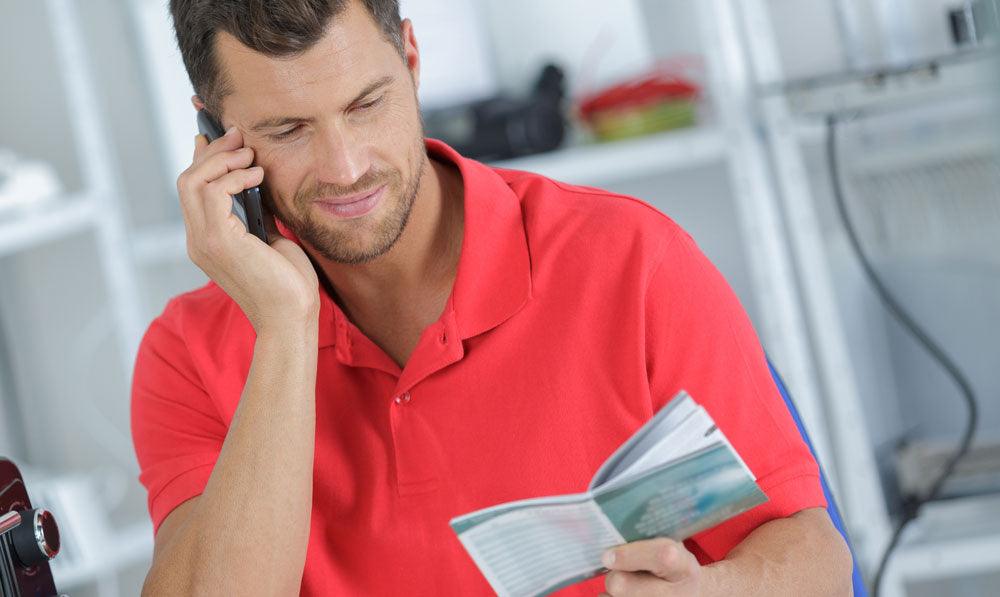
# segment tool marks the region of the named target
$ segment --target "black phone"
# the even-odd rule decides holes
[[[243,223],[247,230],[264,242],[268,242],[264,221],[261,191],[259,185],[245,190],[236,195],[232,195],[233,202],[232,211]],[[197,111],[197,121],[200,133],[205,135],[210,142],[224,135],[221,125],[217,119],[204,109]]]

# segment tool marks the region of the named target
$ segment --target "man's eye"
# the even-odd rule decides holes
[[[381,102],[383,98],[380,95],[380,97],[365,103],[356,106],[355,110],[365,111],[374,107]]]
[[[295,126],[278,133],[270,134],[269,137],[273,140],[281,140],[289,138],[293,135],[299,130],[300,126]]]

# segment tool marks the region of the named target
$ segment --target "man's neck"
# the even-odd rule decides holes
[[[402,367],[415,347],[422,331],[440,317],[454,284],[464,231],[464,189],[460,173],[455,166],[428,158],[406,227],[394,246],[385,254],[368,263],[352,265],[334,262],[312,255],[334,293],[334,297],[349,319]]]

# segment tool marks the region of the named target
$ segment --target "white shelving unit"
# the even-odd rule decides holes
[[[0,258],[12,256],[78,235],[92,235],[96,249],[102,286],[110,315],[121,374],[126,380],[130,379],[137,347],[146,324],[143,308],[141,277],[133,256],[129,215],[119,178],[119,162],[115,154],[82,27],[82,3],[78,0],[45,0],[45,12],[55,45],[56,75],[61,79],[70,130],[61,132],[73,146],[78,159],[82,188],[37,205],[8,211],[0,222]],[[145,523],[140,533],[131,528],[121,531],[107,524],[101,528],[107,541],[94,547],[95,536],[64,538],[74,544],[88,544],[94,549],[78,556],[90,559],[96,564],[88,568],[54,565],[72,571],[67,578],[56,576],[56,583],[64,588],[97,581],[101,595],[117,595],[117,573],[119,569],[147,557],[152,552],[152,535]],[[73,504],[79,506],[79,495],[68,495],[61,505],[48,505],[31,491],[38,506],[51,508],[66,529],[77,527],[83,520],[91,531],[98,520],[107,520],[106,512],[74,511]],[[57,477],[50,480],[50,485],[66,485],[68,479]],[[11,424],[27,425],[30,421],[22,420]]]
[[[96,213],[93,222],[106,286],[125,378],[131,379],[132,364],[144,329],[145,319],[142,314],[142,300],[138,272],[132,256],[129,227],[130,215],[123,198],[117,167],[118,161],[111,142],[105,114],[101,108],[92,67],[81,27],[80,5],[74,0],[47,0],[47,7],[66,93],[66,105],[70,112],[74,141],[81,164],[84,187]]]
[[[128,224],[129,218],[116,173],[117,163],[94,81],[89,55],[80,26],[79,5],[75,0],[46,0],[46,9],[56,48],[56,56],[66,96],[65,104],[70,116],[71,138],[80,161],[83,190],[68,194],[30,209],[14,212],[0,223],[0,257],[9,255],[77,234],[92,233],[97,244],[103,281],[111,309],[123,373],[129,380],[136,350],[144,328],[139,277],[133,258]]]
[[[122,372],[129,380],[136,350],[144,328],[139,278],[132,255],[127,211],[116,173],[116,160],[97,94],[86,45],[81,32],[77,3],[73,0],[46,0],[46,9],[56,46],[56,56],[63,81],[71,127],[70,136],[79,157],[83,188],[37,205],[9,211],[0,223],[0,258],[83,233],[93,234],[97,244],[102,275],[112,313]]]
[[[790,85],[784,81],[765,0],[742,0],[743,28],[760,93],[757,105],[780,191],[789,242],[794,250],[794,268],[802,289],[806,318],[813,342],[824,395],[834,465],[842,481],[838,495],[862,570],[871,575],[889,540],[892,528],[875,461],[875,449],[866,424],[871,406],[862,402],[858,372],[853,364],[855,350],[846,336],[848,314],[837,304],[836,280],[830,264],[842,248],[826,246],[802,145],[816,141],[817,124],[830,115],[840,116],[857,112],[885,115],[904,108],[941,106],[940,102],[977,96],[990,97],[1000,88],[984,55],[968,53],[942,58],[925,67],[903,68],[877,76],[843,76]],[[972,498],[928,505],[905,532],[886,569],[882,583],[884,597],[903,597],[923,583],[991,573],[1000,576],[1000,527],[996,526],[998,501],[994,498]],[[905,149],[906,159],[918,164],[931,151],[953,160],[976,150],[935,140]],[[897,155],[865,155],[864,171],[886,167],[886,160],[905,160]],[[925,238],[920,241],[939,253],[942,247]],[[984,135],[991,146],[996,147],[996,132]],[[973,139],[974,147],[985,145]]]
[[[818,401],[812,414],[813,429],[824,419],[829,433],[827,472],[833,474],[835,481],[833,491],[842,509],[855,551],[863,570],[871,568],[890,536],[889,520],[877,470],[874,448],[863,424],[865,418],[841,318],[837,309],[831,274],[827,265],[807,172],[799,144],[795,136],[787,100],[784,96],[772,96],[755,102],[755,109],[760,111],[767,136],[768,150],[773,158],[780,188],[781,206],[791,250],[795,256],[792,263],[803,294],[804,314],[803,329],[811,330],[814,343],[816,364],[826,400]],[[762,0],[742,0],[741,20],[756,89],[778,86],[784,81],[767,4]]]

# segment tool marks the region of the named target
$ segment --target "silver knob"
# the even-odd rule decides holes
[[[27,567],[34,566],[49,560],[57,554],[60,548],[60,539],[58,527],[51,513],[43,509],[39,509],[19,511],[23,523],[11,533],[11,537],[14,549],[14,554],[22,566]]]

